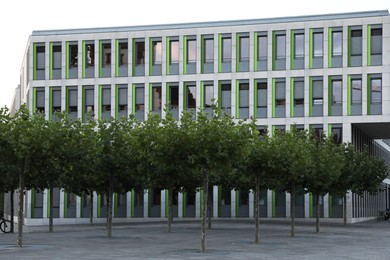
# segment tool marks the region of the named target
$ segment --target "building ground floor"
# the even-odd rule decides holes
[[[168,216],[168,190],[142,190],[113,195],[113,212],[114,222],[124,222],[134,220],[149,220],[163,219]],[[71,193],[67,193],[55,187],[53,191],[53,216],[55,224],[66,224],[89,223],[91,214],[96,223],[106,221],[107,213],[107,207],[106,196],[94,193],[91,200],[91,195],[77,196]],[[225,189],[220,186],[212,186],[210,209],[212,218],[254,218],[254,193],[250,191],[244,191]],[[375,194],[366,193],[359,195],[351,193],[347,194],[346,214],[348,223],[352,223],[377,218],[378,212],[389,208],[390,194],[390,188],[389,184],[383,184],[382,190]],[[263,190],[260,194],[260,217],[268,219],[283,219],[290,218],[291,197],[289,193],[269,190]],[[41,191],[33,189],[27,191],[25,197],[25,225],[44,225],[48,223],[50,214],[48,190]],[[173,217],[179,219],[200,218],[202,213],[202,202],[204,198],[204,191],[188,192],[174,194],[173,201]],[[336,222],[343,221],[344,212],[343,197],[337,195],[328,194],[320,197],[319,203],[320,209],[320,217],[323,221]],[[312,194],[300,192],[295,197],[296,219],[309,220],[316,217],[316,204]],[[5,215],[10,217],[10,194],[5,194],[4,201]],[[15,220],[17,220],[17,194],[15,194],[14,205]]]

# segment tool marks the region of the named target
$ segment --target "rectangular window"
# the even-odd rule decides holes
[[[232,42],[230,36],[229,38],[225,37],[226,38],[222,38],[222,62],[231,62],[232,52]]]
[[[221,105],[221,109],[229,116],[231,116],[231,82],[229,81],[225,81],[227,82],[220,82],[221,90],[221,95],[220,99]]]
[[[170,41],[170,63],[179,63],[179,41],[177,40],[174,40]]]
[[[173,117],[178,120],[179,118],[179,112],[178,114],[179,106],[179,88],[177,83],[167,83],[169,87],[169,111],[171,112]]]
[[[94,87],[92,86],[85,86],[84,89],[84,108],[83,121],[85,121],[94,116]]]
[[[336,144],[341,144],[342,142],[342,125],[336,124],[337,125],[332,125],[332,133],[333,139]]]
[[[258,38],[258,55],[257,59],[260,60],[267,60],[268,46],[268,44],[267,35],[259,35]]]
[[[127,66],[128,62],[128,42],[126,41],[121,41],[118,43],[119,51],[119,58],[118,63],[120,67],[123,66]]]
[[[382,79],[380,74],[375,74],[373,75],[369,75],[370,85],[369,87],[370,93],[369,92],[370,98],[370,102],[368,108],[368,114],[373,115],[377,115],[382,114]]]
[[[283,79],[274,79],[275,81],[275,112],[274,116],[277,117],[285,117],[286,103],[286,97],[285,99],[286,93],[285,80]]]
[[[45,112],[45,88],[36,88],[35,91],[35,101],[36,103],[35,108],[35,112],[38,113],[44,114]]]
[[[369,56],[368,65],[382,65],[382,27],[380,26],[369,26],[369,30],[371,30],[370,35],[371,39],[370,40],[370,52]]]
[[[195,83],[185,83],[186,95],[186,109],[189,110],[195,110],[196,108],[196,87]]]
[[[95,58],[94,60],[95,54],[95,50],[94,45],[95,47],[94,43],[91,42],[87,42],[86,45],[86,51],[85,55],[86,61],[86,67],[93,67],[95,63]]]
[[[151,102],[151,110],[152,112],[161,116],[162,98],[162,89],[160,84],[154,84],[152,85]]]
[[[293,103],[294,101],[294,107],[293,112],[294,110],[293,116],[296,117],[300,117],[304,116],[304,79],[302,78],[294,78],[293,80],[294,98]]]
[[[78,91],[77,87],[68,87],[67,90],[67,111],[71,120],[76,120],[77,116],[78,108],[78,96],[77,91]]]
[[[323,55],[323,33],[321,32],[314,32],[313,35],[313,57],[322,57]]]
[[[351,80],[352,92],[352,100],[351,98],[352,104],[361,104],[362,102],[362,83],[361,79],[353,79]]]
[[[244,81],[239,83],[239,118],[249,118],[249,83]]]
[[[128,113],[128,90],[127,85],[118,85],[118,98],[117,96],[118,106],[117,110],[118,112],[118,117],[127,117]]]
[[[242,36],[238,39],[240,39],[239,47],[240,47],[239,57],[239,61],[249,61],[249,36]]]
[[[61,112],[61,89],[58,87],[54,87],[56,88],[52,88],[52,106],[51,110],[52,114],[52,119],[54,115],[54,114],[58,112]]]
[[[102,86],[102,95],[101,99],[102,103],[101,112],[101,118],[104,119],[109,119],[111,116],[111,88],[108,84],[107,86]]]
[[[322,116],[323,114],[323,82],[322,77],[313,77],[312,80],[312,111],[311,116]]]
[[[294,34],[294,45],[295,49],[294,50],[294,58],[303,58],[304,56],[304,34],[302,33],[298,33]]]
[[[205,47],[204,54],[204,59],[205,63],[213,63],[214,59],[214,40],[212,39],[204,39],[204,49]]]
[[[362,64],[362,31],[361,27],[357,28],[350,28],[350,32],[349,47],[350,47],[349,52],[350,57],[349,58],[349,66],[361,66]]]
[[[161,64],[162,62],[162,42],[160,41],[153,41],[152,44],[153,49],[152,58],[153,65],[157,64]]]
[[[105,42],[106,43],[102,43],[102,61],[103,59],[102,66],[103,68],[111,65],[111,43]]]
[[[135,43],[135,61],[137,65],[144,65],[145,63],[145,45],[144,41],[137,40]]]
[[[196,39],[188,39],[187,42],[187,62],[190,63],[196,63]]]
[[[283,33],[283,35],[276,35],[276,59],[285,59],[286,55],[286,37]]]
[[[36,50],[36,70],[44,70],[45,68],[45,48],[44,44],[42,45],[38,45],[37,43]]]
[[[52,62],[53,70],[61,70],[61,45],[59,44],[55,44],[57,45],[53,45],[53,53]]]
[[[205,82],[204,85],[204,103],[203,105],[205,109],[207,108],[211,108],[211,107],[213,103],[212,99],[213,99],[214,94],[213,93],[213,84],[209,82]]]
[[[332,55],[333,57],[342,56],[342,31],[332,31]]]
[[[257,82],[257,106],[256,117],[261,118],[267,118],[267,99],[268,101],[267,92],[267,81],[265,80],[260,80],[258,81]]]
[[[73,78],[77,78],[78,76],[78,43],[76,42],[67,42],[67,52],[68,50],[67,57],[67,61],[66,59],[67,65],[67,73],[66,78],[70,79]]]
[[[332,79],[332,83],[331,81],[332,87],[332,99],[331,101],[332,105],[342,105],[342,80],[340,79]],[[332,114],[333,116],[333,113]]]
[[[135,116],[138,121],[143,121],[144,119],[145,102],[144,95],[144,85],[142,84],[135,84],[135,102],[134,104]]]

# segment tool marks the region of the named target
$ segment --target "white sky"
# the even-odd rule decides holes
[[[46,0],[7,0],[0,3],[0,29],[1,27],[0,48],[1,55],[0,64],[0,107],[6,106],[10,107],[15,89],[19,83],[19,73],[28,38],[34,30],[84,28],[177,23],[246,19],[309,15],[348,12],[382,10],[390,10],[390,0],[268,0],[242,0],[238,1],[220,0],[103,0],[68,0],[64,1]]]

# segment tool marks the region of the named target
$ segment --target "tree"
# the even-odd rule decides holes
[[[333,183],[339,179],[343,165],[343,151],[334,141],[332,137],[326,138],[322,136],[318,138],[311,134],[309,152],[310,150],[310,164],[304,178],[305,187],[308,191],[313,193],[316,204],[316,233],[319,233],[320,227],[319,219],[320,213],[319,199],[321,195],[323,196],[330,191]]]
[[[270,155],[272,152],[270,149],[270,139],[267,134],[263,135],[259,135],[259,132],[256,128],[254,122],[252,122],[250,134],[248,137],[247,149],[247,155],[242,157],[242,161],[238,164],[240,165],[235,173],[237,178],[236,182],[236,188],[243,189],[252,189],[255,193],[254,209],[255,227],[255,242],[257,245],[260,241],[259,236],[259,223],[260,207],[259,203],[260,197],[260,189],[268,187],[270,181],[269,177],[271,173],[271,166],[272,164]]]
[[[205,225],[207,214],[207,206],[208,202],[209,180],[210,173],[230,172],[235,161],[243,155],[244,146],[246,139],[241,137],[242,129],[242,123],[236,124],[231,118],[224,116],[222,112],[214,107],[214,114],[210,117],[201,110],[197,115],[197,119],[191,126],[189,130],[191,141],[190,140],[191,150],[190,159],[191,165],[195,173],[203,183],[198,185],[203,187],[204,199],[201,207],[203,212],[201,212],[201,252],[205,253],[206,247],[205,240],[206,234],[205,229]]]
[[[290,204],[291,226],[291,237],[295,237],[295,200],[297,188],[303,188],[302,182],[305,174],[310,163],[310,152],[308,148],[308,143],[307,132],[293,128],[290,132],[282,131],[276,131],[273,136],[270,143],[272,153],[271,155],[273,178],[271,182],[271,188],[291,193]]]

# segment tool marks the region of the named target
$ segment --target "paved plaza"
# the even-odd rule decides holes
[[[0,259],[290,259],[313,259],[317,260],[326,259],[390,259],[390,221],[372,221],[354,224],[350,224],[345,227],[341,224],[321,223],[321,233],[315,234],[315,223],[298,222],[296,228],[296,238],[290,238],[290,226],[288,222],[261,222],[261,243],[257,245],[253,243],[254,237],[254,222],[249,220],[214,220],[212,229],[207,231],[206,241],[207,245],[207,253],[200,254],[200,221],[190,221],[174,222],[172,232],[168,234],[166,223],[162,222],[119,224],[114,224],[112,240],[107,238],[105,226],[101,224],[92,226],[80,225],[54,226],[54,233],[48,233],[48,226],[26,227],[24,235],[24,248],[15,247],[16,234],[6,234],[0,233]]]

